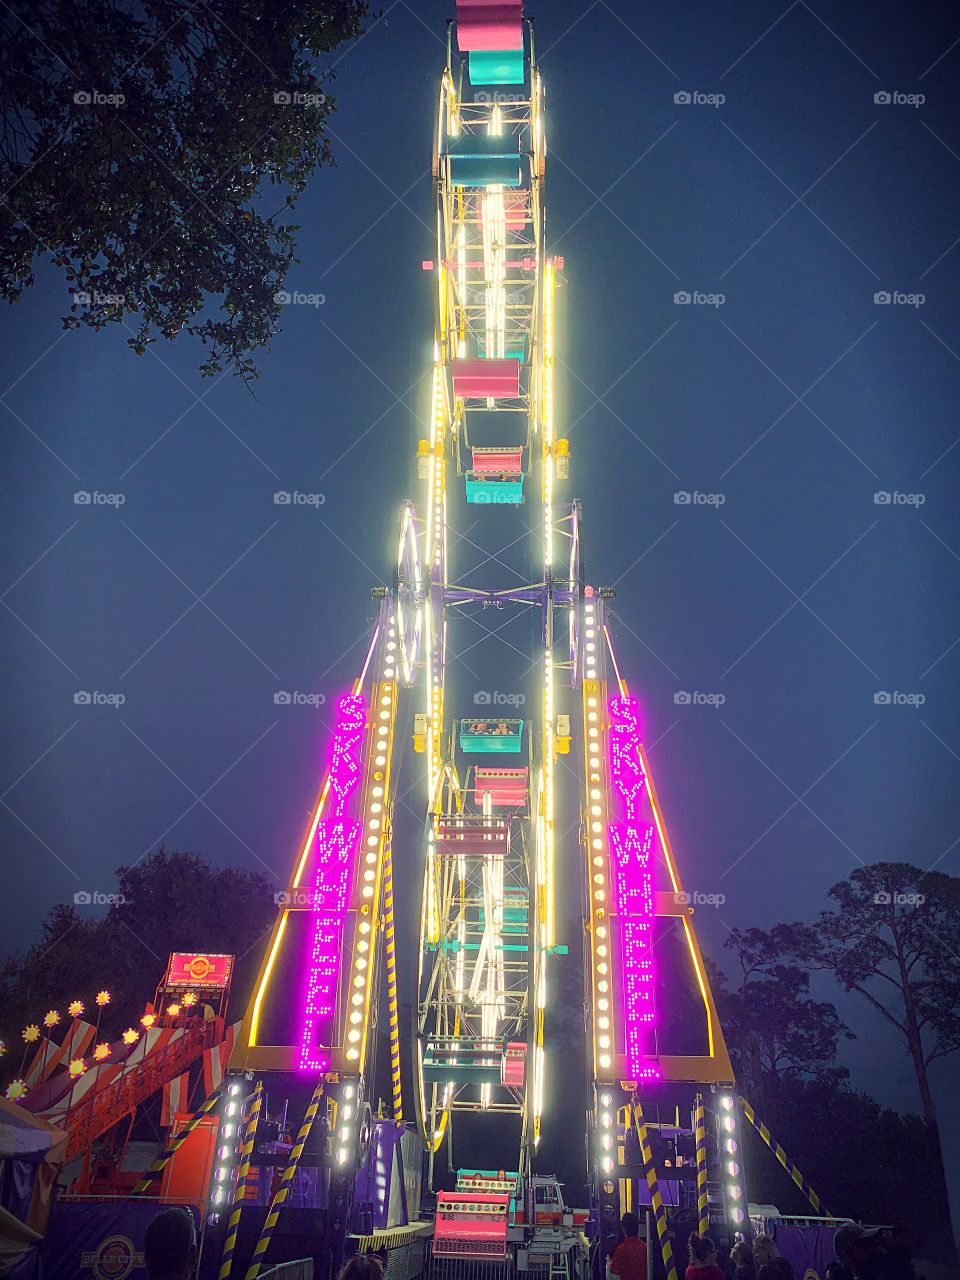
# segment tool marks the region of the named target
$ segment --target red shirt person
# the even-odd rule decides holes
[[[636,1215],[628,1212],[623,1215],[620,1225],[625,1238],[617,1247],[609,1263],[609,1273],[621,1280],[647,1280],[648,1271],[647,1243],[639,1238],[639,1221]]]
[[[685,1280],[726,1280],[724,1273],[717,1264],[716,1246],[709,1236],[701,1236],[696,1233],[691,1233],[688,1244],[690,1265],[686,1268]]]

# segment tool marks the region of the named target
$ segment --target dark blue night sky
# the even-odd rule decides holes
[[[566,263],[561,308],[560,422],[574,454],[570,491],[583,499],[587,581],[615,584],[619,658],[644,710],[657,783],[689,887],[727,899],[696,914],[704,947],[724,964],[728,928],[816,916],[829,886],[861,864],[890,857],[960,875],[958,673],[960,316],[960,135],[953,109],[960,48],[957,12],[930,2],[653,5],[557,0],[533,11],[547,93],[549,238]],[[27,944],[48,907],[82,889],[111,891],[113,869],[164,843],[285,879],[324,756],[326,710],[273,702],[279,690],[336,696],[352,678],[373,609],[369,587],[390,580],[398,502],[415,491],[414,444],[426,432],[433,280],[419,265],[434,254],[430,151],[447,3],[397,4],[338,62],[333,142],[339,165],[316,176],[298,209],[300,259],[286,287],[325,301],[288,305],[253,397],[235,378],[201,381],[188,340],[131,356],[123,332],[61,334],[67,285],[51,268],[5,322],[2,386],[5,390],[0,627],[6,652],[0,827],[6,869],[4,943]],[[859,1037],[843,1052],[857,1084],[889,1105],[918,1110],[910,1064],[879,1022],[839,998]],[[955,1183],[960,1109],[942,1062],[934,1076]],[[74,704],[76,691],[124,695],[123,706]],[[325,495],[322,505],[275,504],[275,491]],[[570,840],[565,894],[575,910],[577,848]],[[74,503],[76,491],[123,495],[123,505]],[[477,557],[467,543],[450,549],[461,572]],[[681,294],[724,295],[722,304],[674,301]],[[144,989],[153,988],[158,962],[143,954]],[[922,104],[874,101],[877,94],[925,96]]]

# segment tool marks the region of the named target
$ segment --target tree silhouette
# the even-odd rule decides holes
[[[90,1011],[96,991],[108,989],[112,998],[104,1012],[101,1038],[112,1038],[138,1020],[164,972],[170,950],[226,952],[237,957],[231,996],[230,1017],[241,1017],[276,913],[273,888],[262,875],[234,868],[215,869],[199,855],[160,849],[130,868],[118,868],[117,898],[103,917],[90,919],[92,907],[60,904],[51,909],[43,923],[38,941],[24,952],[7,958],[0,971],[0,1036],[11,1046],[20,1046],[23,1026],[38,1021],[49,1008],[63,1012],[70,999],[82,998]],[[12,1052],[5,1064],[8,1076],[16,1075],[19,1063]]]
[[[845,990],[859,994],[899,1035],[913,1067],[923,1114],[941,1174],[938,1185],[930,1191],[929,1215],[949,1225],[950,1216],[935,1103],[929,1080],[930,1063],[960,1050],[960,878],[898,862],[880,862],[858,869],[828,890],[836,906],[821,913],[815,926],[799,922],[778,925],[766,934],[754,929],[741,936],[760,972],[770,976],[785,958],[814,971],[830,971]]]
[[[741,983],[737,990],[729,993],[721,986],[717,1004],[741,1089],[762,1109],[770,1083],[788,1073],[801,1080],[832,1079],[838,1086],[850,1073],[835,1063],[840,1039],[853,1037],[832,1004],[811,998],[809,974],[798,966],[783,963],[768,935],[753,927],[745,931],[733,930],[725,945],[735,950],[741,965]]]

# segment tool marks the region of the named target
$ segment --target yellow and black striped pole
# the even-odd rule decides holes
[[[383,887],[383,905],[384,909],[386,976],[388,1001],[391,1071],[394,1122],[400,1124],[403,1118],[402,1107],[401,1066],[395,937],[392,865],[392,842],[388,835],[384,850]]]
[[[324,1084],[322,1079],[317,1084],[280,1180],[280,1184],[272,1199],[261,1233],[245,1275],[245,1280],[256,1280],[264,1261],[283,1205],[289,1193],[301,1154],[309,1136],[317,1110],[323,1097]]]
[[[817,1215],[835,1220],[818,1195],[795,1164],[790,1160],[779,1143],[775,1142],[767,1126],[760,1121],[751,1105],[741,1096],[739,1100],[746,1119],[752,1125],[814,1209]]]
[[[667,1280],[677,1280],[677,1274],[672,1247],[669,1237],[665,1208],[662,1201],[656,1169],[654,1165],[650,1141],[641,1105],[635,1095],[634,1100],[634,1118],[642,1156],[646,1181],[649,1191]]]
[[[138,1195],[146,1192],[160,1176],[165,1166],[205,1116],[215,1107],[224,1087],[223,1082],[198,1109],[192,1118],[167,1145],[161,1154],[145,1172],[143,1177],[134,1187],[131,1194]]]
[[[237,1177],[219,1274],[219,1280],[227,1280],[230,1274],[238,1233],[242,1206],[246,1191],[246,1183],[249,1172],[263,1090],[262,1080],[257,1082],[251,1098],[241,1148]]]
[[[703,1095],[697,1093],[695,1101],[694,1119],[697,1174],[696,1178],[698,1211],[698,1233],[705,1236],[709,1230],[709,1213],[707,1183],[708,1176],[707,1167],[706,1133]]]

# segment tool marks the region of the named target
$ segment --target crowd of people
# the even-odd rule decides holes
[[[909,1253],[887,1228],[848,1223],[838,1228],[834,1238],[835,1259],[827,1265],[823,1280],[917,1280]],[[692,1233],[687,1241],[688,1261],[684,1280],[796,1280],[791,1262],[782,1256],[772,1236],[761,1234],[735,1244],[721,1265],[716,1244],[710,1236]],[[622,1239],[609,1260],[609,1275],[620,1280],[648,1280],[647,1243],[639,1237],[639,1220],[634,1213],[625,1213],[621,1220]]]
[[[918,1280],[909,1254],[888,1229],[851,1223],[840,1226],[834,1236],[835,1259],[826,1267],[824,1280]],[[721,1266],[717,1246],[710,1236],[693,1233],[688,1238],[688,1261],[684,1280],[796,1280],[793,1268],[769,1235],[762,1234],[735,1244]],[[181,1206],[161,1211],[147,1229],[144,1246],[145,1262],[149,1280],[190,1280],[197,1266],[197,1239],[193,1215]],[[647,1243],[639,1236],[639,1217],[628,1211],[621,1219],[622,1238],[609,1260],[608,1273],[617,1280],[648,1280]],[[384,1274],[380,1259],[372,1254],[359,1254],[348,1260],[338,1280],[383,1280]]]

